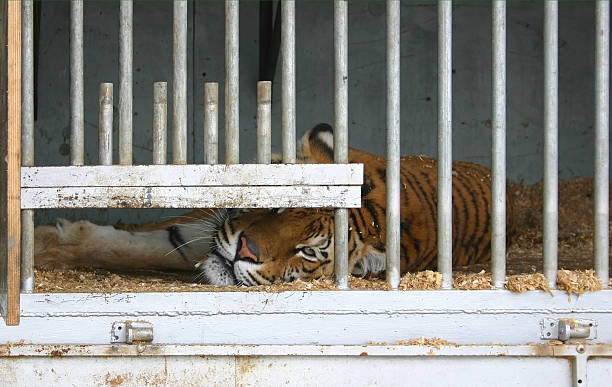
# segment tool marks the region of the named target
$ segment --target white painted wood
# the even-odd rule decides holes
[[[98,359],[84,358],[60,358],[60,353],[56,353],[54,357],[44,358],[30,358],[21,360],[0,358],[0,386],[26,386],[30,387],[43,386],[61,387],[66,386],[119,386],[123,387],[162,386],[234,386],[235,375],[236,371],[233,358],[211,358],[198,356],[166,358],[162,357],[132,358],[111,357]]]
[[[270,165],[254,164],[242,164],[238,165],[188,165],[88,166],[36,167],[21,167],[21,185],[26,188],[35,187],[73,187],[96,186],[106,187],[135,186],[184,186],[235,186],[248,185],[252,186],[275,185],[361,185],[363,181],[363,164],[299,164],[295,165],[277,164]]]
[[[490,356],[525,357],[560,357],[569,358],[580,356],[575,348],[582,343],[544,345],[536,343],[513,345],[492,344],[488,345],[435,345],[377,344],[351,345],[319,345],[315,344],[293,345],[229,345],[189,344],[153,344],[131,345],[119,343],[99,345],[33,344],[24,343],[19,345],[0,345],[0,355],[10,357],[36,357],[53,356],[54,353],[61,352],[63,357],[103,357],[111,355],[120,356],[201,356],[288,356],[311,357],[332,357],[336,356],[353,357],[371,356],[380,357],[395,357],[399,356],[412,357],[432,356],[447,357],[486,357]],[[583,344],[584,351],[582,355],[589,357],[601,356],[612,357],[612,344]]]
[[[269,186],[247,187],[243,186],[229,187],[200,187],[188,186],[186,187],[76,187],[54,188],[21,188],[21,209],[60,208],[250,208],[333,207],[353,208],[361,206],[361,186]]]
[[[145,320],[154,325],[154,343],[195,344],[317,344],[327,345],[346,344],[363,345],[369,342],[390,343],[422,337],[438,337],[459,344],[507,344],[542,343],[540,322],[545,318],[583,318],[595,320],[599,325],[597,343],[612,342],[612,305],[612,291],[607,290],[583,295],[570,301],[564,292],[554,291],[555,298],[543,292],[530,292],[518,295],[505,291],[390,291],[386,292],[372,291],[285,292],[279,293],[251,292],[148,293],[90,294],[21,294],[21,324],[17,327],[7,327],[0,323],[0,344],[24,340],[28,343],[110,344],[110,328],[113,322],[129,320]]]
[[[3,385],[52,386],[101,385],[142,386],[146,385],[167,386],[364,386],[372,385],[393,386],[524,386],[570,386],[570,362],[564,359],[536,358],[488,358],[482,359],[422,357],[418,358],[365,356],[355,357],[253,357],[184,356],[178,357],[114,357],[98,358],[60,357],[57,353],[55,357],[11,358],[0,358],[0,367],[3,377]]]

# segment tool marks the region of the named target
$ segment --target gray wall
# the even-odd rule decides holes
[[[540,180],[542,163],[542,2],[508,2],[508,72],[507,76],[508,96],[508,178],[533,184]],[[478,2],[456,2],[453,11],[453,158],[490,165],[491,74],[490,3]],[[560,2],[559,63],[560,101],[559,124],[559,165],[561,178],[592,176],[593,152],[593,34],[594,30],[593,3]],[[401,8],[401,93],[402,153],[436,155],[437,95],[437,10],[434,2],[403,1]],[[385,4],[381,1],[354,1],[349,3],[349,136],[351,145],[381,154],[385,152]],[[36,124],[36,163],[48,165],[69,164],[69,2],[43,2],[41,36],[39,52],[38,117]],[[333,122],[333,6],[331,1],[297,2],[297,118],[298,136],[318,122]],[[168,81],[169,94],[172,89],[172,6],[170,2],[155,1],[134,3],[134,163],[151,163],[152,82],[160,80]],[[203,162],[203,81],[220,82],[220,130],[223,126],[224,36],[224,2],[189,2],[189,123],[189,162]],[[100,82],[118,83],[118,3],[88,1],[85,5],[85,89],[86,163],[97,163],[97,89]],[[243,1],[240,6],[240,83],[241,162],[249,162],[255,158],[255,87],[258,75],[258,1]],[[174,212],[110,211],[40,211],[36,220],[46,223],[59,214],[72,218],[88,217],[104,222],[145,220]],[[280,151],[280,84],[274,84],[273,113],[273,150]],[[223,158],[223,136],[221,132],[220,157]]]

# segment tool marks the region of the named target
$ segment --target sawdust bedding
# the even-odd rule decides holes
[[[208,291],[266,291],[270,292],[337,289],[332,280],[326,279],[309,282],[298,281],[276,285],[248,287],[220,287],[191,283],[195,276],[191,273],[142,272],[134,273],[116,273],[103,270],[82,268],[73,270],[35,270],[35,291],[40,293],[59,292],[163,292]],[[593,233],[593,180],[588,178],[559,182],[559,201],[558,288],[577,294],[600,289],[600,283],[592,269]],[[515,292],[539,290],[551,293],[546,280],[542,273],[542,184],[533,185],[509,184],[507,193],[514,196],[517,226],[517,232],[508,251],[506,288]],[[453,283],[455,289],[492,289],[489,264],[454,268]],[[401,278],[399,290],[427,290],[440,289],[441,275],[431,270],[417,273],[409,273]],[[390,289],[383,279],[366,279],[349,277],[349,285],[352,289],[383,290]]]

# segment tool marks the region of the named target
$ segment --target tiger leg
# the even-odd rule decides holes
[[[194,270],[194,265],[209,251],[209,240],[216,223],[216,217],[199,217],[190,215],[202,215],[191,213],[189,216],[155,224],[151,223],[144,226],[137,231],[122,230],[111,226],[102,226],[86,221],[71,222],[63,219],[58,219],[55,226],[40,226],[35,229],[35,249],[34,256],[35,266],[45,268],[62,268],[89,267],[116,270]]]

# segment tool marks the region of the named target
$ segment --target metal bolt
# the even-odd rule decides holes
[[[585,348],[584,345],[580,344],[581,345],[577,345],[576,350],[577,352],[581,354],[585,352]]]
[[[137,352],[139,353],[143,353],[145,350],[145,346],[142,344],[138,344],[137,347]]]

